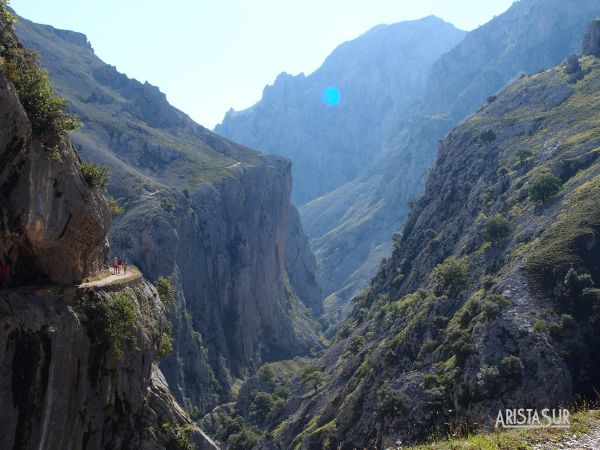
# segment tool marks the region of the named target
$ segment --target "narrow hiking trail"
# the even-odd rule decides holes
[[[117,274],[112,274],[112,269],[110,269],[110,275],[99,279],[86,282],[80,284],[78,288],[96,287],[109,285],[114,284],[121,284],[139,279],[141,276],[141,272],[135,267],[131,266],[126,274],[121,273]]]

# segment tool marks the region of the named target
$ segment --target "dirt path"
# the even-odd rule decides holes
[[[78,286],[81,288],[91,287],[98,286],[104,286],[112,284],[120,284],[131,281],[135,280],[141,277],[141,274],[137,268],[131,266],[131,270],[128,270],[126,275],[122,273],[115,275],[112,274],[112,268],[111,271],[111,275],[100,279],[83,283]]]

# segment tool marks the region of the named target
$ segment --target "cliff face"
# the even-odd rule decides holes
[[[509,82],[523,73],[531,73],[560,63],[570,54],[578,52],[589,22],[600,15],[600,6],[597,1],[522,0],[514,3],[508,11],[468,34],[454,49],[440,57],[431,68],[426,89],[412,107],[413,117],[398,120],[396,132],[385,142],[380,153],[359,177],[338,189],[300,208],[303,223],[319,262],[319,277],[323,280],[328,316],[335,319],[349,310],[348,300],[366,286],[377,269],[380,259],[391,250],[391,236],[400,230],[407,216],[409,203],[420,196],[429,171],[435,162],[439,142],[450,130]]]
[[[263,360],[303,353],[320,346],[315,330],[316,324],[306,306],[318,313],[321,304],[320,291],[314,276],[314,261],[299,223],[294,221],[294,231],[288,231],[288,217],[295,212],[290,204],[291,176],[289,162],[281,158],[266,156],[219,137],[194,122],[182,112],[172,107],[158,88],[130,79],[96,57],[84,36],[21,20],[16,29],[25,45],[38,50],[58,89],[84,123],[84,127],[72,136],[83,158],[109,167],[113,173],[108,192],[125,208],[124,214],[115,218],[109,237],[114,255],[124,255],[153,281],[162,276],[173,276],[178,299],[168,311],[174,323],[175,352],[163,365],[166,377],[178,398],[194,411],[202,411],[229,398],[230,383],[258,367]],[[287,278],[288,263],[305,271]]]
[[[0,396],[3,406],[0,416],[0,448],[63,450],[101,449],[167,449],[177,438],[178,433],[201,449],[215,448],[173,400],[154,361],[157,356],[157,344],[161,329],[166,325],[163,307],[154,289],[141,279],[123,287],[78,289],[71,288],[17,289],[0,292],[0,312],[4,323],[0,336],[1,389]],[[103,319],[94,308],[101,304],[109,304],[124,296],[131,301],[135,311],[134,322],[123,342],[117,344],[102,337],[98,325]]]
[[[106,200],[99,192],[90,189],[79,170],[80,162],[70,142],[63,145],[63,162],[49,158],[41,148],[40,142],[33,137],[28,118],[18,99],[14,87],[1,75],[0,80],[0,95],[4,100],[0,106],[0,255],[8,255],[14,281],[19,284],[49,282],[66,284],[76,282],[98,271],[103,267],[106,257],[104,249],[105,241],[111,221]]]
[[[391,257],[385,260],[366,293],[354,299],[354,309],[338,333],[335,343],[311,363],[325,374],[323,385],[315,387],[307,376],[287,375],[293,381],[284,416],[271,417],[263,427],[274,431],[264,437],[263,446],[315,448],[325,445],[344,448],[382,448],[422,440],[432,433],[446,434],[453,427],[492,427],[498,411],[507,408],[555,408],[568,404],[578,396],[592,397],[600,385],[597,328],[600,317],[600,262],[598,255],[600,224],[600,130],[600,60],[594,56],[572,57],[565,64],[519,79],[450,133],[442,143],[423,195],[412,208],[402,234],[396,237]]]
[[[286,74],[279,75],[273,85],[265,88],[261,101],[247,110],[236,112],[231,110],[214,130],[221,135],[262,151],[287,156],[293,160],[294,189],[293,202],[300,205],[323,195],[355,178],[380,150],[385,139],[396,127],[398,119],[410,112],[410,105],[424,88],[430,67],[439,56],[452,48],[465,33],[435,17],[428,17],[421,20],[378,26],[359,37],[336,48],[319,69],[312,74],[293,76]]]
[[[174,273],[178,292],[175,331],[178,336],[176,350],[165,368],[166,376],[182,398],[187,397],[191,405],[204,409],[216,402],[228,398],[229,384],[233,379],[247,376],[264,361],[292,357],[320,346],[312,321],[303,304],[297,297],[285,271],[286,253],[293,250],[286,240],[291,182],[289,161],[275,157],[266,157],[260,165],[239,171],[235,176],[196,189],[188,196],[176,191],[162,192],[153,200],[140,199],[123,218],[116,221],[112,234],[112,244],[146,268],[151,278],[167,273]],[[163,209],[164,203],[176,205],[170,212]],[[317,306],[321,298],[313,297]]]
[[[4,65],[0,77],[0,158],[1,162],[0,237],[3,256],[7,255],[12,269],[8,288],[0,289],[0,316],[3,324],[0,333],[0,447],[23,450],[36,449],[46,450],[63,449],[83,450],[116,449],[165,450],[179,440],[196,444],[198,449],[215,449],[214,445],[191,421],[173,399],[155,363],[160,341],[168,328],[163,306],[155,290],[140,278],[133,278],[125,285],[78,285],[84,276],[96,274],[105,264],[106,235],[110,224],[106,197],[100,189],[89,186],[82,174],[81,163],[67,136],[54,136],[56,158],[42,148],[14,87],[4,76]]]

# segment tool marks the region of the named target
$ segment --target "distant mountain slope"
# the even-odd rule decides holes
[[[320,276],[328,299],[326,303],[333,319],[348,306],[346,301],[367,283],[376,270],[380,259],[390,251],[392,234],[399,231],[408,213],[409,203],[420,195],[429,169],[435,161],[438,142],[453,127],[510,80],[523,73],[532,72],[558,64],[570,54],[578,52],[587,24],[594,18],[600,16],[600,3],[596,0],[520,0],[504,13],[483,26],[469,33],[458,46],[440,58],[433,66],[425,93],[413,106],[420,116],[413,119],[407,124],[400,121],[394,136],[385,143],[385,148],[361,176],[342,187],[302,207],[301,216],[319,263]]]
[[[21,19],[17,25],[17,32],[24,45],[38,50],[60,93],[66,98],[85,126],[71,136],[84,159],[108,166],[113,172],[108,192],[125,208],[125,214],[116,217],[109,237],[113,255],[122,255],[141,268],[153,282],[160,276],[173,276],[177,296],[169,315],[174,320],[175,352],[161,364],[171,386],[180,401],[201,412],[218,402],[228,400],[232,380],[250,374],[262,361],[301,354],[320,346],[313,321],[305,306],[319,313],[322,297],[313,272],[315,264],[296,212],[290,204],[291,170],[289,161],[276,156],[266,156],[220,137],[193,122],[188,116],[171,106],[158,88],[130,79],[97,58],[84,35],[37,24]],[[296,273],[288,277],[285,270],[288,263]]]
[[[355,178],[380,150],[382,143],[400,116],[410,115],[408,107],[424,89],[428,72],[435,60],[461,40],[465,33],[432,16],[420,20],[378,26],[354,40],[342,44],[330,55],[319,69],[309,76],[281,74],[272,86],[266,86],[261,101],[247,110],[238,112],[230,111],[215,131],[224,136],[262,151],[286,156],[292,158],[294,182],[293,199],[298,206],[330,191]],[[333,90],[328,104],[322,100],[323,92],[330,87],[335,87],[339,92],[339,103],[335,105],[337,92]]]
[[[518,408],[561,408],[581,397],[595,399],[600,385],[600,333],[600,121],[600,57],[585,56],[520,79],[497,94],[497,98],[453,130],[444,138],[423,195],[416,201],[390,257],[385,260],[366,292],[353,300],[354,307],[331,346],[317,358],[303,363],[305,368],[287,370],[284,380],[293,380],[282,407],[260,421],[245,412],[249,397],[241,396],[232,414],[240,414],[264,431],[260,448],[388,448],[463,431],[493,428],[499,410]],[[249,380],[240,393],[255,391],[252,398],[262,398],[256,391],[281,395],[281,372],[291,365],[277,362],[261,372],[274,374]],[[600,20],[594,26],[600,49]]]

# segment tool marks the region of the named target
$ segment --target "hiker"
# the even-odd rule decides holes
[[[8,286],[9,281],[10,277],[10,268],[7,260],[4,256],[0,261],[0,281],[2,285],[3,288],[7,288]]]
[[[124,274],[128,273],[127,272],[127,264],[128,266],[127,260],[125,257],[123,260]]]
[[[117,272],[119,275],[121,271],[122,261],[122,257],[120,256],[118,256],[118,268]]]
[[[113,263],[113,273],[115,276],[118,272],[118,260],[115,256]]]

